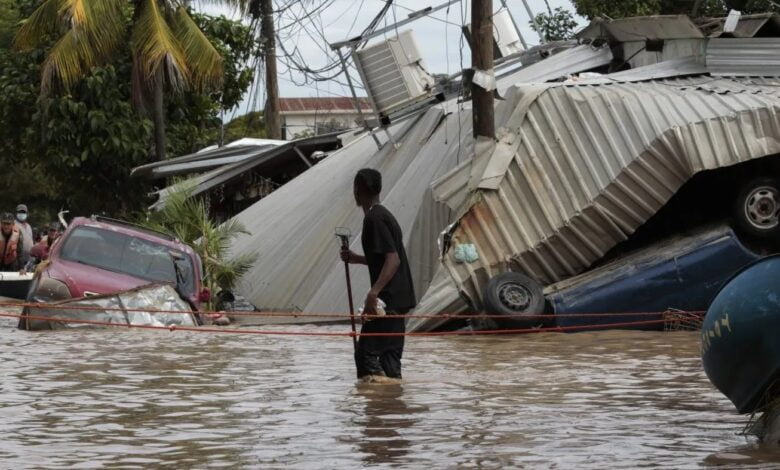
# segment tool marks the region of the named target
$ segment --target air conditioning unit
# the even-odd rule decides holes
[[[514,25],[509,9],[503,8],[493,15],[494,59],[508,56],[512,54],[523,52],[522,41]],[[471,35],[471,24],[467,24],[463,30],[470,45],[472,40]]]
[[[521,39],[516,29],[510,13],[508,9],[502,7],[493,17],[493,25],[494,45],[499,50],[501,58],[512,54],[522,52],[523,50]]]
[[[425,100],[431,96],[435,80],[426,70],[412,30],[407,30],[385,41],[356,50],[354,58],[369,98],[378,112],[385,116],[398,109]]]

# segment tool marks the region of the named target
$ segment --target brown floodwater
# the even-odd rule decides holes
[[[0,465],[4,468],[196,467],[329,468],[388,467],[423,468],[628,468],[645,467],[690,468],[714,465],[751,468],[780,467],[780,452],[759,447],[754,441],[738,435],[746,421],[709,383],[701,370],[696,333],[611,332],[514,336],[413,338],[407,340],[403,385],[356,385],[350,338],[258,336],[114,329],[35,332],[18,331],[11,320],[0,320]],[[312,331],[346,331],[345,325],[268,327]]]

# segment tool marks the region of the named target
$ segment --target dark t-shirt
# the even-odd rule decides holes
[[[403,243],[402,232],[399,225],[393,215],[384,207],[380,205],[375,205],[369,210],[364,219],[362,234],[362,245],[368,266],[372,286],[377,280],[384,264],[386,254],[396,252],[400,260],[400,266],[391,280],[377,296],[387,304],[386,310],[391,310],[396,312],[409,310],[415,306],[416,302],[412,278]]]

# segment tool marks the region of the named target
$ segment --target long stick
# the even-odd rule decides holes
[[[353,300],[351,286],[351,281],[349,267],[349,263],[345,261],[344,263],[345,267],[347,287],[350,314],[352,333],[353,347],[356,352],[357,347],[356,324],[354,312]]]

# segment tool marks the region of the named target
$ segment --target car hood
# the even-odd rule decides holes
[[[46,271],[50,277],[65,283],[68,287],[72,297],[81,297],[87,294],[106,294],[118,292],[150,284],[154,282],[149,280],[114,272],[80,263],[58,259],[50,264]]]

